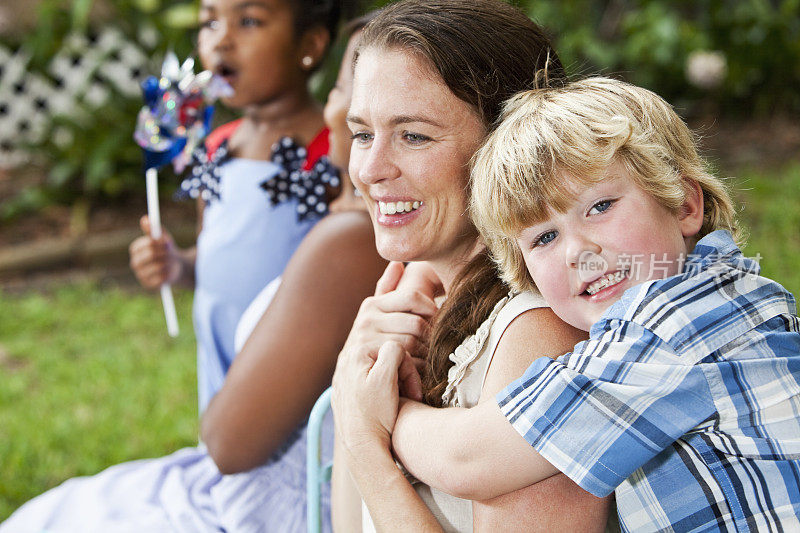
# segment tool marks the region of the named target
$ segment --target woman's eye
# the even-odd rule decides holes
[[[589,214],[598,214],[606,211],[612,206],[613,202],[612,200],[604,200],[594,204],[590,210],[589,209]]]
[[[431,140],[430,137],[420,134],[410,132],[406,132],[402,135],[404,139],[411,144],[422,144],[426,142]]]
[[[215,19],[208,19],[200,22],[200,28],[203,29],[217,29],[219,26],[219,21]]]
[[[553,230],[547,231],[541,234],[537,237],[534,240],[531,247],[534,248],[545,245],[553,241],[557,237],[557,232]]]
[[[354,142],[360,144],[365,144],[369,143],[372,139],[372,134],[365,132],[356,132],[350,137]]]

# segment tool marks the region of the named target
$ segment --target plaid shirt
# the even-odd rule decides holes
[[[621,525],[627,531],[800,531],[800,327],[793,296],[774,281],[758,276],[758,264],[742,255],[727,232],[717,231],[701,239],[679,275],[642,284],[627,290],[591,329],[590,339],[555,361],[543,357],[496,397],[501,409],[517,431],[545,458],[589,492],[601,496],[615,491]]]

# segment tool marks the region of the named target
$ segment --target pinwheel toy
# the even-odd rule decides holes
[[[160,78],[151,76],[142,83],[144,105],[138,116],[134,139],[143,148],[147,198],[147,206],[152,238],[159,239],[162,234],[158,196],[158,169],[171,162],[176,172],[181,173],[188,163],[192,153],[201,143],[210,130],[214,102],[218,97],[230,95],[232,91],[225,81],[208,71],[193,74],[194,60],[190,58],[180,64],[175,54],[170,52],[164,59]],[[160,287],[168,333],[172,337],[177,336],[179,331],[173,296],[170,285],[166,283]]]

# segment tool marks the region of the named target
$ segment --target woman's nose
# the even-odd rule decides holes
[[[356,177],[365,184],[371,184],[394,179],[398,177],[401,173],[400,169],[395,160],[390,143],[386,140],[375,138],[368,148],[358,148],[354,145],[351,152],[351,175]],[[357,158],[356,156],[357,151],[361,152]],[[353,161],[357,168],[353,168]],[[353,169],[357,172],[352,173]]]

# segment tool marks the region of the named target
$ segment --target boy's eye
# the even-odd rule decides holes
[[[533,240],[531,248],[533,248],[545,245],[552,241],[556,238],[557,234],[556,230],[551,230],[545,232],[541,234]]]
[[[589,209],[589,214],[598,214],[606,211],[612,206],[613,202],[612,200],[604,200],[594,204],[590,210]]]

